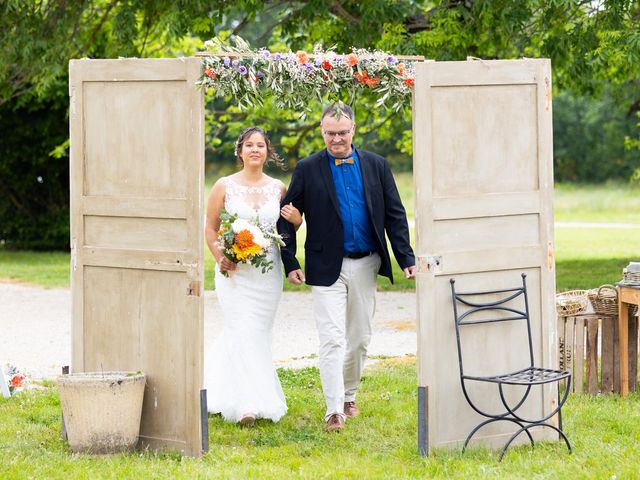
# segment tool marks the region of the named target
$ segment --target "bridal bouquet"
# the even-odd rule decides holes
[[[282,238],[274,228],[270,230],[260,226],[258,216],[253,223],[227,212],[224,208],[220,215],[220,226],[218,232],[218,239],[225,257],[236,263],[249,263],[255,267],[260,268],[264,274],[273,268],[273,262],[267,259],[267,251],[273,245],[285,246]],[[228,272],[221,273],[228,277]]]

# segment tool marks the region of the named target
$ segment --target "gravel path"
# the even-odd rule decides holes
[[[62,365],[70,365],[71,298],[69,289],[45,289],[10,283],[0,283],[0,364],[11,363],[33,378],[49,377],[59,374]],[[317,334],[312,314],[310,293],[284,292],[274,327],[274,339],[273,343],[274,359],[278,365],[296,368],[317,364]],[[378,292],[373,338],[369,350],[369,356],[399,356],[416,353],[416,333],[415,329],[416,305],[414,293]],[[205,347],[211,344],[223,325],[215,291],[205,291]]]

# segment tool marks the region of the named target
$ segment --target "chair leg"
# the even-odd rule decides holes
[[[558,429],[559,436],[564,440],[569,452],[569,454],[572,454],[572,447],[568,439],[562,430]]]
[[[543,418],[533,419],[524,418],[516,413],[517,407],[510,408],[503,394],[502,385],[499,386],[499,390],[502,402],[507,411],[506,415],[507,415],[524,424],[540,424],[545,422],[557,414],[560,414],[562,408],[568,397],[571,383],[571,377],[567,377],[566,382],[566,389],[561,399],[558,387],[558,402],[556,407]],[[559,418],[559,422],[561,422],[561,418]]]
[[[568,439],[562,430],[555,426],[547,423],[535,423],[526,426],[517,431],[512,435],[504,446],[501,452],[499,457],[499,461],[501,461],[508,448],[511,444],[523,431],[527,433],[530,439],[532,439],[529,429],[535,427],[547,427],[557,431],[560,439],[561,438],[564,440],[570,454],[572,453],[572,448],[570,443]],[[532,449],[534,444],[532,440]]]
[[[494,422],[501,421],[506,421],[517,424],[520,428],[519,432],[524,431],[526,432],[533,446],[533,439],[531,435],[522,424],[518,421],[511,418],[491,418],[481,423],[474,428],[470,433],[466,439],[462,449],[463,454],[469,442],[476,432],[480,430],[484,426]]]

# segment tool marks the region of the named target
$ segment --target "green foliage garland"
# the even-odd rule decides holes
[[[351,53],[345,55],[337,54],[333,49],[323,50],[317,45],[311,55],[304,51],[281,53],[273,53],[266,49],[253,50],[242,38],[234,36],[231,44],[216,38],[205,43],[206,47],[226,55],[206,57],[203,61],[203,72],[199,83],[204,87],[213,88],[217,96],[233,98],[241,108],[250,109],[263,105],[263,98],[267,95],[273,95],[275,107],[300,112],[302,117],[311,110],[310,101],[335,103],[344,100],[351,104],[359,91],[367,89],[377,96],[376,107],[385,107],[395,112],[399,111],[410,101],[414,82],[413,66],[411,62],[401,62],[394,56],[378,50],[353,49]]]

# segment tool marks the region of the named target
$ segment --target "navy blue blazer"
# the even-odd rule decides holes
[[[305,246],[305,275],[307,284],[319,286],[330,286],[339,278],[343,257],[343,229],[334,182],[326,149],[298,161],[294,171],[289,188],[282,204],[292,203],[304,215],[307,229]],[[377,250],[381,258],[381,265],[378,273],[393,281],[390,257],[385,238],[386,233],[398,264],[404,269],[415,264],[415,257],[410,245],[409,230],[405,211],[389,166],[384,158],[374,153],[356,149],[359,158],[367,209]],[[281,217],[278,223],[278,232],[283,234],[286,245],[280,249],[286,274],[301,267],[295,257],[296,249],[296,235],[292,225]]]

